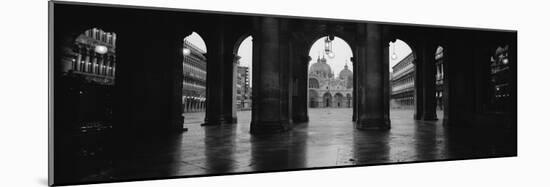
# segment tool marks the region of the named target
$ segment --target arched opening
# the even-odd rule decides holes
[[[326,36],[316,39],[309,49],[309,54],[310,60],[308,64],[308,72],[309,108],[308,112],[311,119],[318,119],[317,115],[325,115],[326,110],[319,110],[314,108],[319,107],[330,109],[335,108],[347,108],[344,110],[339,110],[338,113],[344,114],[337,116],[352,120],[352,113],[353,102],[352,95],[354,87],[353,65],[351,59],[353,56],[353,51],[349,44],[341,38],[336,36]],[[337,93],[334,97],[329,93]],[[324,93],[323,95],[313,94],[314,93]],[[345,99],[343,93],[348,93]],[[333,111],[326,114],[336,114]]]
[[[309,100],[308,98],[309,104],[307,105],[311,108],[318,108],[319,106],[319,100],[318,102],[319,98],[319,95],[317,91],[313,90],[309,90],[308,96],[309,94]]]
[[[237,46],[235,58],[236,62],[236,76],[235,87],[236,91],[235,102],[238,117],[240,122],[245,124],[249,124],[251,119],[252,99],[252,62],[253,56],[252,52],[253,48],[253,40],[252,36],[247,36],[237,42]]]
[[[332,96],[331,94],[327,92],[327,94],[326,92],[323,96],[323,107],[328,108],[332,107],[333,106],[332,103]]]
[[[389,54],[390,88],[390,114],[392,118],[410,118],[414,114],[415,100],[415,56],[411,47],[405,42],[397,38],[395,41],[389,43]]]
[[[319,87],[319,81],[317,79],[313,78],[309,78],[309,88],[311,88],[318,89]]]
[[[62,49],[62,53],[55,57],[55,87],[53,87],[55,95],[55,109],[56,121],[54,126],[56,146],[55,152],[56,160],[65,162],[65,164],[56,164],[58,168],[56,172],[67,179],[76,178],[88,175],[97,168],[108,167],[107,163],[96,161],[110,154],[109,148],[110,138],[109,134],[113,132],[113,127],[120,127],[120,124],[115,125],[113,111],[116,106],[115,92],[116,58],[116,43],[117,34],[113,32],[107,32],[101,28],[93,27],[80,32],[70,33],[60,46],[54,46]],[[79,169],[86,166],[90,168],[84,169]],[[93,163],[88,166],[84,163]]]
[[[207,51],[206,44],[200,35],[195,32],[191,32],[193,33],[183,39],[183,45],[182,49],[183,57],[183,62],[182,103],[183,112],[185,115],[185,124],[201,124],[205,116],[206,106],[206,93],[207,59],[205,55]]]
[[[340,93],[336,93],[334,96],[335,104],[334,102],[334,107],[338,108],[342,108],[344,105],[344,98],[342,94]]]
[[[62,83],[68,83],[67,88],[77,96],[71,103],[75,104],[76,109],[73,111],[77,113],[78,128],[75,129],[81,129],[85,131],[96,129],[102,129],[109,128],[112,124],[113,99],[116,70],[116,33],[106,32],[99,28],[91,28],[78,35],[75,40],[71,51],[72,55],[66,60],[62,69],[66,81]]]

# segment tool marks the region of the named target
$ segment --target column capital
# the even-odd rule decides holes
[[[236,54],[232,54],[233,56],[233,63],[235,64],[237,64],[241,61],[239,61],[241,58],[242,57]]]

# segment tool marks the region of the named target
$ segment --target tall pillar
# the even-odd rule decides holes
[[[383,76],[383,99],[384,111],[383,109],[384,115],[384,119],[386,119],[390,124],[390,97],[391,93],[390,74],[390,67],[389,62],[390,64],[389,53],[389,43],[390,42],[385,39],[384,39],[383,42],[383,46],[384,51],[383,56],[382,70]],[[387,33],[387,28],[384,28],[383,33]],[[389,36],[384,36],[384,37],[385,38]]]
[[[308,112],[308,105],[309,101],[308,96],[308,64],[311,59],[312,58],[307,55],[302,56],[297,55],[293,56],[298,58],[296,62],[291,62],[295,67],[293,72],[294,74],[293,89],[297,89],[292,92],[294,93],[292,101],[293,105],[292,113],[293,117],[293,122],[305,122],[309,121]],[[295,49],[290,51],[296,51]]]
[[[183,127],[182,106],[182,88],[183,74],[182,61],[183,55],[181,51],[183,37],[179,33],[165,32],[171,28],[162,28],[168,25],[152,21],[138,24],[140,25],[145,24],[149,27],[136,29],[128,28],[128,30],[123,32],[116,32],[120,34],[117,51],[117,64],[113,63],[112,73],[116,76],[115,91],[115,99],[118,103],[116,112],[117,122],[127,128],[119,129],[122,134],[126,131],[133,130],[138,133],[149,134],[152,132],[172,133],[179,132],[186,129]],[[133,44],[138,40],[149,44],[145,46],[137,46]],[[113,73],[118,70],[119,72]]]
[[[472,75],[474,74],[473,70],[474,52],[472,47],[477,45],[464,41],[457,41],[445,48],[445,60],[444,67],[445,65],[444,100],[444,119],[443,124],[448,126],[457,127],[463,127],[473,125],[475,106],[475,89],[472,84],[475,80]]]
[[[356,74],[357,74],[357,103],[358,101],[356,128],[368,130],[375,129],[389,129],[390,125],[389,116],[386,110],[386,104],[388,97],[383,95],[388,91],[383,87],[388,85],[384,82],[388,80],[384,76],[388,74],[383,71],[388,69],[383,66],[388,64],[384,62],[385,47],[384,42],[383,26],[376,24],[372,24],[360,24],[359,29],[360,41],[358,47],[358,58]]]
[[[433,44],[427,41],[423,41],[417,53],[417,62],[422,64],[422,77],[418,77],[422,79],[422,87],[416,87],[422,90],[422,108],[422,120],[437,120],[436,111],[435,83],[435,59],[434,55],[436,50]]]
[[[224,79],[224,72],[226,75],[229,70],[223,71],[229,67],[227,66],[232,64],[231,61],[226,61],[229,55],[225,55],[224,52],[232,50],[226,50],[224,31],[225,33],[225,24],[219,20],[215,23],[217,27],[206,33],[206,46],[208,46],[207,59],[207,76],[206,95],[207,99],[205,120],[202,125],[220,125],[226,123],[226,118],[223,112],[227,111],[224,107],[224,100],[226,97],[227,92],[220,90],[226,90],[223,86],[228,83]]]
[[[224,77],[223,89],[220,91],[224,92],[224,98],[223,102],[224,112],[223,116],[226,123],[237,123],[236,106],[236,80],[237,76],[238,56],[229,51],[227,51],[225,53],[223,65],[225,66],[222,74]],[[231,49],[226,49],[227,50]]]
[[[286,70],[288,61],[282,61],[281,58],[282,55],[280,31],[280,19],[269,17],[259,17],[254,20],[255,43],[253,46],[253,79],[254,84],[253,89],[253,101],[251,129],[251,133],[256,134],[280,132],[288,130],[290,127],[288,119],[287,106],[283,103],[288,103],[288,89],[283,88],[289,84],[284,78],[290,76]]]
[[[423,61],[418,59],[418,53],[413,61],[415,70],[414,79],[414,85],[415,89],[414,90],[414,119],[417,120],[421,120],[422,118],[423,112],[424,106],[423,108],[424,103],[423,98],[424,100],[424,92],[423,94],[424,89],[423,72],[424,70],[423,65],[424,67]]]
[[[353,74],[353,83],[352,98],[353,98],[352,101],[352,121],[356,122],[357,120],[357,111],[358,106],[357,103],[358,103],[356,99],[357,97],[358,84],[357,83],[357,70],[356,72],[357,68],[358,70],[356,57],[352,57],[351,60],[353,68],[355,72]],[[357,49],[356,47],[355,51],[356,50],[355,54],[358,54]]]

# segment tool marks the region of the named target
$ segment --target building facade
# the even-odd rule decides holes
[[[440,46],[439,46],[436,51],[435,58],[436,72],[436,76],[435,80],[436,80],[435,86],[436,100],[436,109],[439,110],[443,110],[443,105],[444,77],[444,49]]]
[[[87,30],[76,38],[73,50],[73,57],[69,63],[65,63],[64,72],[78,75],[90,83],[105,85],[114,85],[114,80],[116,69],[116,57],[115,53],[116,45],[115,46],[116,38],[116,34],[107,32],[97,28],[94,28]]]
[[[513,102],[510,98],[513,89],[511,87],[513,81],[511,77],[511,65],[509,59],[509,48],[508,44],[503,46],[499,46],[494,50],[494,55],[490,57],[489,66],[489,70],[488,83],[489,87],[487,90],[488,102],[484,105],[484,110],[493,112],[494,113],[501,113],[505,111],[510,109],[505,107],[513,106],[511,102]]]
[[[353,105],[353,74],[351,70],[349,70],[347,64],[345,65],[343,70],[340,72],[338,77],[335,77],[330,66],[327,62],[324,56],[322,57],[318,57],[317,62],[311,65],[308,74],[309,78],[308,85],[308,106],[311,108],[351,108]]]
[[[61,82],[56,85],[67,89],[57,93],[67,101],[60,104],[67,107],[71,114],[71,124],[66,130],[81,133],[101,131],[112,126],[113,104],[116,64],[116,34],[112,33],[106,32],[98,28],[91,28],[78,35],[72,44],[71,48],[66,49],[69,55],[62,59],[61,76]]]
[[[183,93],[182,97],[183,111],[184,113],[193,112],[200,112],[205,111],[206,107],[206,58],[204,55],[205,51],[204,51],[188,41],[184,39],[184,50],[189,50],[187,55],[184,51],[183,64]]]
[[[392,67],[392,71],[390,79],[391,85],[391,94],[390,105],[392,108],[396,108],[413,109],[415,102],[414,97],[415,83],[414,85],[415,75],[414,57],[411,52],[407,57],[404,58]]]
[[[236,95],[236,101],[237,109],[242,110],[250,110],[251,108],[251,94],[251,90],[249,76],[250,75],[249,71],[249,67],[243,66],[239,66],[238,65],[237,70]]]

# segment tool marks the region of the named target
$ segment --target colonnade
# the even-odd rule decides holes
[[[100,19],[95,14],[85,15],[77,22],[69,18],[57,20],[55,36],[55,62],[61,64],[65,61],[63,47],[84,30],[96,26],[117,34],[117,66],[114,116],[117,129],[141,131],[175,131],[186,130],[183,126],[182,88],[182,39],[194,31],[201,34],[208,48],[207,56],[206,116],[203,125],[219,125],[237,122],[235,103],[235,50],[241,37],[253,35],[253,97],[251,134],[274,133],[290,130],[294,123],[308,122],[307,69],[310,59],[306,51],[317,38],[329,35],[336,35],[345,40],[353,49],[354,88],[353,95],[353,120],[358,129],[389,129],[391,125],[389,115],[389,42],[401,37],[411,45],[416,56],[416,103],[414,119],[435,121],[436,117],[434,52],[439,44],[445,48],[445,88],[443,100],[445,107],[443,119],[452,123],[470,122],[491,117],[483,114],[480,100],[484,95],[478,91],[486,86],[480,83],[472,88],[471,83],[488,76],[477,67],[488,52],[482,54],[475,49],[494,47],[491,42],[503,40],[515,48],[515,33],[504,32],[495,34],[489,31],[441,29],[415,26],[397,26],[378,23],[360,22],[343,22],[262,16],[221,15],[217,14],[199,14],[180,12],[162,13],[161,11],[149,13],[132,10],[122,11],[112,8],[121,17]],[[79,10],[75,7],[67,12],[90,12],[93,8]]]

